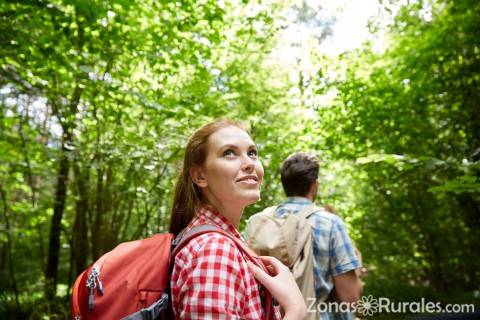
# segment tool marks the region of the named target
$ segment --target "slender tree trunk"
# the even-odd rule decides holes
[[[34,212],[35,216],[38,208],[37,193],[40,183],[40,177],[35,177],[33,173],[30,159],[28,147],[27,143],[23,129],[24,125],[28,125],[28,120],[29,116],[27,107],[27,112],[25,116],[19,115],[20,119],[18,130],[19,136],[21,140],[22,154],[23,154],[26,166],[26,175],[29,186],[31,190],[31,196],[30,200],[33,212]],[[41,224],[37,223],[35,227],[37,231],[38,246],[39,254],[39,263],[42,270],[46,269],[45,268],[44,253],[44,239]],[[42,137],[42,142],[45,146],[47,144],[43,142],[45,134]]]
[[[125,220],[125,222],[122,229],[119,233],[120,233],[120,237],[119,239],[123,240],[127,238],[127,232],[129,231],[130,221],[132,217],[133,209],[135,205],[136,199],[137,198],[136,193],[134,193],[128,197],[128,203],[127,216]]]
[[[464,267],[469,280],[466,284],[466,288],[474,290],[478,287],[478,279],[480,274],[478,270],[479,265],[477,257],[478,248],[480,244],[480,209],[472,194],[464,193],[456,196],[457,201],[461,209],[463,218],[467,227],[470,229],[470,236],[469,245],[464,248],[472,258],[464,263]]]
[[[465,222],[467,226],[473,230],[480,230],[480,208],[474,198],[470,194],[466,193],[461,194],[456,196],[457,201],[463,209]]]
[[[89,169],[87,168],[82,172],[76,162],[73,166],[79,200],[76,203],[76,208],[75,217],[72,234],[72,249],[73,275],[76,276],[86,267],[88,255],[88,243],[87,220],[89,200],[88,195],[88,191]]]
[[[0,183],[0,193],[3,205],[3,211],[5,222],[6,231],[7,239],[7,246],[8,264],[10,279],[15,296],[15,300],[17,308],[19,307],[19,296],[17,284],[13,265],[12,252],[12,240],[10,230],[7,201],[5,191]]]
[[[445,292],[446,288],[448,288],[448,279],[445,273],[445,262],[442,258],[441,251],[439,248],[439,241],[438,234],[432,228],[429,219],[429,214],[435,211],[438,207],[434,198],[424,193],[424,190],[428,189],[429,182],[425,175],[417,174],[415,180],[422,182],[412,183],[411,188],[412,193],[410,197],[415,214],[413,216],[417,222],[417,225],[424,237],[423,245],[425,249],[425,254],[428,258],[430,265],[428,269],[428,274],[433,287],[441,292]]]
[[[59,167],[58,172],[53,215],[51,221],[47,262],[47,267],[45,273],[46,282],[45,295],[47,299],[51,299],[55,297],[58,277],[58,266],[60,250],[60,244],[61,222],[63,216],[65,205],[68,180],[69,164],[69,160],[67,154],[68,150],[65,146],[71,139],[64,139],[69,135],[64,133],[64,138]]]
[[[114,208],[115,182],[114,168],[114,164],[111,160],[107,162],[106,174],[106,178],[103,197],[103,224],[100,229],[104,230],[102,237],[102,251],[105,252],[110,250],[115,247],[118,243],[118,231],[114,229],[114,224],[112,220],[112,216]]]
[[[60,236],[62,227],[61,224],[65,207],[67,191],[69,168],[70,165],[68,156],[69,150],[66,145],[71,147],[73,144],[72,131],[75,127],[74,119],[83,90],[79,84],[80,79],[85,75],[79,74],[76,80],[77,83],[73,90],[71,102],[66,108],[62,109],[56,99],[51,99],[52,114],[56,116],[62,126],[63,132],[62,143],[55,195],[54,210],[50,227],[48,254],[47,259],[47,264],[45,272],[45,297],[50,300],[54,298],[56,294],[56,288],[58,277],[58,267],[60,251]],[[54,84],[56,80],[54,76]]]
[[[97,173],[97,177],[96,196],[95,205],[96,209],[92,227],[92,243],[91,243],[93,255],[94,260],[98,259],[102,253],[102,245],[101,247],[102,240],[102,236],[101,232],[103,223],[103,210],[104,212],[103,204],[104,184],[103,186],[104,172],[101,168],[98,168]]]

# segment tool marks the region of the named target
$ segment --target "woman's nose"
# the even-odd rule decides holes
[[[255,160],[248,156],[244,156],[242,160],[242,169],[245,171],[251,171],[255,166]]]

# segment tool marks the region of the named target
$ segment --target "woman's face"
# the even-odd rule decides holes
[[[234,126],[229,126],[218,130],[209,136],[207,143],[207,154],[205,164],[199,168],[195,175],[197,185],[201,188],[203,193],[206,198],[212,205],[222,207],[242,206],[242,208],[250,204],[254,203],[260,199],[260,186],[263,178],[264,172],[263,168],[258,158],[256,146],[249,135],[243,130]]]

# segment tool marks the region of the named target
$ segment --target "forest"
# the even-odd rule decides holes
[[[322,8],[322,1],[204,0],[157,1],[153,0],[7,0],[0,2],[0,319],[68,319],[70,288],[77,275],[100,256],[122,242],[168,231],[173,189],[182,164],[184,146],[194,129],[216,118],[238,119],[248,126],[265,170],[261,201],[245,209],[242,228],[247,217],[284,199],[279,169],[284,158],[298,150],[313,152],[321,159],[320,188],[316,203],[333,205],[346,224],[368,270],[363,294],[399,301],[431,301],[480,304],[480,2],[475,0],[378,0],[378,16],[367,21],[370,37],[359,47],[332,55],[322,51],[322,43],[331,36],[336,17]],[[309,38],[291,42],[289,47],[304,50],[287,65],[280,56],[289,55],[281,36],[293,24],[314,30]],[[373,318],[398,319],[398,315],[378,315]]]

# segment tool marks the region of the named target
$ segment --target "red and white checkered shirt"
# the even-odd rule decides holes
[[[221,234],[215,233],[207,233],[193,239],[176,255],[171,281],[171,289],[174,312],[176,319],[265,319],[259,286],[249,269],[245,259],[233,240]],[[187,231],[196,226],[208,224],[218,226],[233,236],[244,241],[239,232],[230,224],[226,218],[209,208],[202,207],[197,210],[194,218],[187,227]],[[280,315],[276,307],[273,319],[280,319]]]

